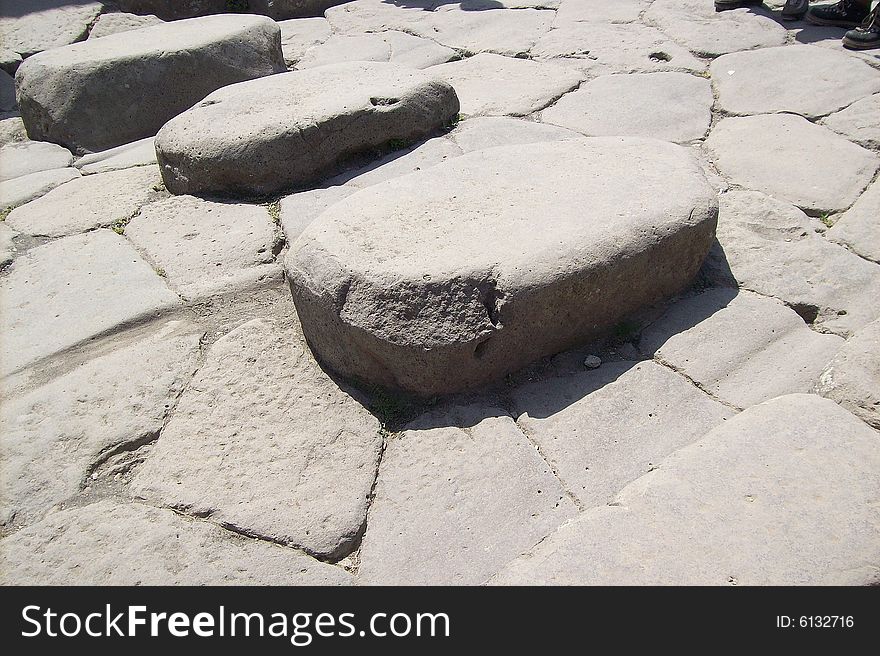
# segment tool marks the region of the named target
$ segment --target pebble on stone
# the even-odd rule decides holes
[[[839,218],[826,234],[830,240],[844,245],[855,253],[875,263],[880,263],[880,200],[880,181],[875,181],[859,198],[854,205]]]
[[[144,166],[157,163],[154,141],[153,136],[144,139],[96,153],[86,155],[76,160],[73,165],[85,175],[96,174],[133,167]]]
[[[58,186],[80,177],[81,173],[76,168],[68,167],[69,168],[56,169],[29,174],[5,181],[0,181],[0,209],[7,208],[13,208],[28,202],[43,195]]]
[[[160,24],[164,21],[153,15],[140,15],[121,12],[115,13],[106,13],[101,15],[89,31],[89,39],[99,38],[113,34],[124,32]]]
[[[848,107],[823,119],[822,123],[827,127],[861,145],[876,150],[880,149],[880,92],[855,102]]]
[[[36,141],[24,141],[6,145],[0,148],[0,182],[39,172],[68,167],[73,161],[73,157],[69,150],[55,144]]]
[[[297,68],[301,69],[348,61],[366,61],[389,62],[420,69],[450,61],[457,54],[454,50],[423,38],[397,31],[389,31],[380,33],[369,33],[357,35],[332,35],[324,42],[309,49],[297,62]]]
[[[0,42],[4,47],[17,53],[23,57],[29,57],[38,52],[70,44],[86,38],[90,26],[104,9],[103,3],[89,0],[26,0],[28,12],[14,11],[0,13]]]

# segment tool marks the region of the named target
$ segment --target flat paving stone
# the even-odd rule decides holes
[[[85,39],[90,26],[104,9],[103,3],[86,0],[27,0],[28,12],[21,12],[15,0],[6,0],[0,7],[0,40],[6,48],[15,52],[24,57],[28,57],[38,52],[66,45]]]
[[[136,474],[131,487],[135,494],[187,513],[210,518],[241,533],[295,546],[325,559],[346,556],[356,545],[362,530],[382,444],[378,421],[321,370],[300,338],[289,329],[256,318],[235,329],[214,344],[148,458]]]
[[[461,112],[464,116],[499,115],[525,116],[546,106],[562,95],[576,88],[585,76],[571,69],[551,64],[484,53],[469,58],[432,67],[428,72],[433,73],[445,80],[455,89],[461,104]]]
[[[880,71],[842,53],[807,45],[791,45],[775,48],[767,48],[724,55],[714,60],[709,68],[718,94],[718,108],[730,114],[744,115],[789,112],[812,118],[830,114],[880,90]]]
[[[295,241],[305,228],[326,209],[355,192],[357,188],[341,185],[301,192],[284,197],[280,202],[280,218],[283,231],[287,242],[291,244]]]
[[[841,337],[812,331],[798,314],[778,300],[747,292],[738,292],[728,289],[711,289],[691,297],[675,302],[665,314],[642,333],[639,343],[640,350],[679,371],[715,397],[740,408],[745,408],[781,395],[811,391],[815,380],[843,343]]]
[[[328,184],[344,183],[348,187],[363,188],[410,173],[426,169],[463,154],[462,150],[450,139],[443,137],[434,137],[414,146],[390,153],[384,157],[363,167],[347,171],[330,180]]]
[[[68,167],[60,169],[56,169],[29,174],[5,181],[0,181],[0,208],[13,208],[28,202],[43,195],[58,186],[82,176],[76,168]]]
[[[880,200],[880,181],[875,181],[859,198],[853,206],[843,214],[827,232],[826,236],[832,241],[844,245],[855,253],[875,263],[880,263]]]
[[[803,209],[818,212],[843,210],[852,205],[873,178],[880,164],[878,155],[840,137],[828,129],[791,114],[724,118],[714,127],[705,144],[719,171],[736,184],[786,200]]]
[[[390,62],[419,69],[423,69],[449,61],[458,55],[456,51],[429,40],[398,31],[389,31],[380,33],[368,33],[356,35],[332,35],[326,41],[307,50],[296,64],[297,69],[301,69],[348,61],[367,61]]]
[[[335,34],[378,32],[397,30],[415,33],[417,25],[428,23],[430,10],[433,6],[435,0],[408,0],[405,5],[396,5],[379,0],[355,0],[344,4],[328,8],[324,14],[326,20],[330,23],[331,31]]]
[[[822,120],[822,124],[838,133],[863,146],[874,149],[880,149],[880,94],[875,94],[866,98],[862,98],[844,109],[828,116]]]
[[[100,15],[95,23],[91,28],[89,32],[88,39],[93,39],[160,24],[164,22],[160,19],[152,14],[140,15],[122,12],[115,12]]]
[[[442,5],[430,16],[429,21],[416,25],[416,33],[449,47],[469,53],[491,52],[503,55],[514,56],[529,52],[541,34],[549,30],[554,16],[551,12],[526,8],[513,11],[501,9],[491,9],[479,11],[470,11],[455,5]]]
[[[4,584],[60,585],[351,585],[351,576],[340,568],[317,561],[295,550],[233,534],[208,522],[185,518],[173,512],[140,504],[106,500],[86,506],[58,512],[0,542],[4,565],[1,569]]]
[[[274,263],[276,240],[275,230],[265,206],[230,202],[217,202],[181,195],[146,205],[125,229],[125,234],[163,273],[170,286],[187,300],[222,292],[244,288],[273,277],[281,278],[280,265]]]
[[[637,21],[640,15],[650,4],[650,0],[616,0],[610,3],[603,0],[563,0],[559,5],[553,27],[559,27],[569,22],[626,23]]]
[[[880,527],[880,510],[875,501],[880,478],[880,443],[875,432],[833,402],[814,395],[788,395],[752,407],[711,431],[702,439],[666,458],[661,467],[627,486],[612,505],[590,509],[513,562],[491,581],[496,584],[719,585],[869,585],[875,581],[880,548],[876,537]]]
[[[475,117],[461,122],[448,136],[465,153],[500,146],[567,140],[581,138],[580,134],[557,126],[511,117]]]
[[[13,239],[19,234],[5,223],[7,222],[0,222],[0,267],[4,267],[12,261],[16,250]]]
[[[160,196],[154,188],[162,181],[156,165],[145,167],[139,167],[89,176],[79,177],[53,189],[41,197],[15,209],[8,215],[7,222],[22,233],[38,236],[58,237],[103,227],[119,222],[124,224],[144,205]]]
[[[39,172],[68,167],[73,161],[73,157],[69,150],[55,144],[37,141],[24,141],[6,145],[0,148],[0,180],[8,180]]]
[[[90,475],[94,467],[111,455],[149,442],[157,436],[174,402],[195,370],[201,334],[182,322],[169,322],[149,336],[85,363],[48,383],[18,397],[5,399],[0,416],[4,438],[0,444],[3,476],[0,485],[0,524],[6,532],[30,523],[92,483]]]
[[[28,140],[27,134],[24,125],[19,116],[11,116],[7,118],[0,119],[0,148],[8,144],[26,141]]]
[[[118,170],[133,167],[145,166],[157,163],[154,140],[153,136],[141,140],[96,153],[86,155],[77,159],[74,164],[84,175],[88,175]]]
[[[310,48],[324,42],[330,37],[331,29],[329,21],[322,17],[313,17],[280,21],[282,49],[285,61],[289,67],[293,67]]]
[[[605,136],[620,135],[649,137],[682,143],[704,138],[710,126],[713,97],[710,83],[706,80],[689,74],[673,72],[602,76],[582,85],[580,89],[564,96],[552,106],[542,112],[542,121],[562,126],[589,136]]]
[[[438,410],[418,419],[388,440],[360,554],[359,578],[363,583],[390,585],[474,585],[484,582],[512,558],[531,547],[578,511],[547,464],[502,409],[476,404]]]
[[[108,230],[97,230],[86,234],[64,238],[33,249],[17,259],[7,276],[0,280],[0,292],[5,310],[0,321],[4,338],[0,347],[0,373],[6,375],[45,357],[121,325],[174,306],[180,301],[164,282],[122,237]]]

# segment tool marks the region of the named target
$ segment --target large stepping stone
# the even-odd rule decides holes
[[[734,182],[747,188],[789,201],[799,207],[816,213],[842,210],[852,205],[871,181],[880,164],[878,155],[840,137],[828,129],[791,114],[724,118],[715,126],[705,144],[720,172]]]
[[[20,66],[16,76],[22,117],[31,138],[58,143],[78,152],[95,152],[154,135],[164,123],[220,87],[286,70],[280,46],[280,29],[272,20],[263,17],[223,15],[186,20],[139,29],[54,49],[30,58]]]
[[[419,418],[387,441],[360,555],[359,580],[369,584],[396,585],[476,585],[484,582],[513,558],[534,545],[575,514],[577,510],[551,469],[505,411],[488,405],[474,404],[436,410]]]
[[[204,521],[187,519],[171,511],[134,503],[105,500],[86,506],[55,513],[38,524],[24,529],[0,542],[2,582],[8,585],[350,585],[352,577],[339,567],[319,562],[295,550],[243,537]]]
[[[859,198],[853,206],[842,215],[827,232],[827,237],[833,241],[844,245],[855,253],[876,263],[880,263],[880,200],[880,181],[875,181]]]
[[[855,102],[848,107],[823,119],[822,123],[827,127],[859,144],[876,150],[880,148],[880,92]]]
[[[227,11],[227,0],[114,0],[115,4],[123,11],[141,15],[155,15],[166,21],[174,21],[220,13]]]
[[[715,59],[710,66],[711,75],[718,92],[718,108],[730,114],[742,115],[785,112],[796,113],[809,118],[827,115],[880,90],[880,72],[864,63],[842,53],[807,45],[792,45],[730,54]]]
[[[122,12],[101,14],[89,32],[89,39],[99,38],[113,34],[124,32],[160,24],[164,21],[153,15],[140,15]]]
[[[9,49],[22,57],[29,57],[38,52],[66,45],[85,39],[90,26],[104,9],[103,3],[89,0],[4,0],[0,5],[0,41],[5,49]],[[24,4],[27,11],[22,11]]]
[[[880,510],[875,499],[880,480],[880,442],[875,431],[829,400],[813,395],[790,395],[752,407],[714,429],[702,439],[666,458],[661,467],[627,486],[611,505],[590,509],[507,566],[492,582],[496,584],[703,585],[866,585],[876,582],[876,564],[880,558]]]
[[[133,493],[196,516],[208,517],[243,534],[295,546],[319,557],[335,559],[345,556],[356,546],[362,532],[382,445],[379,421],[323,372],[299,338],[289,328],[254,319],[222,337],[211,348],[206,361],[184,393],[155,447],[132,481]]]
[[[70,166],[73,161],[73,157],[69,150],[55,144],[37,141],[25,141],[9,144],[0,148],[0,181],[8,180],[31,174]]]
[[[340,171],[350,159],[391,143],[415,141],[447,125],[459,112],[459,102],[451,86],[430,74],[389,63],[352,62],[299,71],[225,87],[166,124],[156,137],[156,149],[166,187],[174,194],[196,194],[206,192],[263,195],[309,185]]]
[[[495,148],[464,155],[427,169],[367,188],[333,205],[303,232],[286,257],[286,271],[308,342],[322,360],[339,372],[371,383],[428,396],[455,391],[495,379],[545,355],[555,353],[597,335],[634,309],[669,295],[686,285],[702,263],[713,237],[717,210],[715,195],[695,158],[683,148],[660,141],[618,138],[596,138]]]
[[[418,69],[422,69],[447,62],[457,56],[454,50],[423,38],[397,31],[354,35],[333,35],[324,42],[308,50],[297,62],[297,68],[302,69],[349,61],[367,61],[390,62]]]

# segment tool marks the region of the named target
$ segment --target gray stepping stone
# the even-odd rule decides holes
[[[645,10],[650,4],[650,0],[615,0],[611,3],[604,0],[562,0],[557,10],[553,27],[560,27],[566,23],[575,22],[624,23],[637,21],[641,12]]]
[[[372,186],[335,204],[305,230],[289,251],[285,264],[297,310],[312,348],[329,367],[354,378],[427,396],[454,391],[496,379],[528,363],[594,337],[633,310],[671,294],[687,284],[701,264],[713,237],[716,212],[715,194],[692,155],[683,148],[655,140],[596,138],[495,148],[463,155],[425,170]]]
[[[29,174],[5,181],[0,181],[0,209],[17,207],[43,195],[58,186],[81,176],[80,172],[75,168],[69,167],[68,168],[56,169]]]
[[[96,153],[91,154],[81,157],[74,162],[74,166],[80,170],[84,175],[89,175],[133,167],[144,166],[157,163],[154,140],[153,136],[141,140]]]
[[[78,152],[95,152],[154,135],[163,124],[219,87],[285,70],[280,44],[280,29],[268,17],[221,15],[163,24],[53,49],[30,58],[18,68],[17,79],[22,118],[32,138],[60,143]],[[96,121],[94,116],[113,117],[113,120]]]
[[[859,144],[872,149],[880,149],[880,92],[855,102],[848,107],[838,112],[825,117],[822,122],[825,126]]]
[[[182,517],[174,512],[139,504],[105,500],[93,504],[56,513],[0,542],[4,565],[1,569],[4,584],[61,585],[350,585],[352,577],[339,567],[319,562],[295,550],[239,536],[206,522]]]
[[[826,234],[828,238],[833,241],[844,245],[857,254],[876,263],[880,263],[880,200],[880,181],[875,181],[859,198],[853,206],[842,215]]]
[[[677,302],[658,320],[644,331],[639,342],[640,350],[679,371],[715,397],[742,409],[784,394],[811,391],[815,380],[843,343],[841,337],[813,332],[796,312],[779,301],[748,292],[737,293],[729,289],[711,289],[700,294]]]
[[[4,339],[0,345],[0,374],[6,375],[34,362],[126,323],[130,323],[174,306],[180,300],[123,238],[108,230],[98,230],[86,234],[64,238],[33,249],[16,259],[9,273],[0,282],[5,309],[0,320]]]
[[[352,62],[288,73],[225,87],[166,124],[156,137],[156,149],[166,187],[174,194],[213,192],[259,195],[305,187],[340,171],[346,161],[389,143],[415,141],[443,128],[459,113],[459,103],[454,91],[447,83],[423,72],[388,63]]]
[[[464,116],[499,115],[525,116],[545,107],[562,95],[578,87],[584,76],[578,72],[568,68],[551,64],[484,53],[469,58],[432,67],[428,72],[433,73],[445,80],[455,89],[461,103],[461,112]]]
[[[786,200],[802,208],[816,213],[842,210],[852,205],[872,179],[880,164],[878,155],[840,137],[826,128],[814,124],[801,117],[787,114],[724,118],[714,127],[705,144],[720,172],[736,184]]]
[[[160,24],[164,21],[153,15],[140,15],[122,12],[102,14],[91,28],[88,38],[93,39],[151,26]]]
[[[814,395],[789,395],[754,406],[709,432],[704,438],[666,458],[661,467],[628,485],[612,505],[590,509],[508,565],[492,582],[496,584],[715,585],[865,585],[875,582],[879,552],[880,511],[876,503],[876,491],[880,485],[880,444],[874,431],[832,402]]]
[[[741,115],[786,112],[796,113],[809,118],[819,117],[839,110],[862,98],[880,90],[880,72],[842,53],[807,45],[793,45],[776,48],[768,48],[725,55],[714,60],[710,67],[712,78],[718,92],[718,107],[727,113]]]
[[[0,40],[5,48],[13,51],[24,57],[28,57],[38,52],[66,45],[85,39],[90,26],[104,9],[103,3],[87,0],[27,0],[27,13],[13,8],[0,10]]]
[[[508,561],[531,547],[578,512],[551,469],[503,409],[477,404],[437,410],[421,417],[390,438],[386,446],[360,555],[359,580],[369,584],[398,585],[478,585],[500,570]]]
[[[624,486],[661,464],[667,455],[701,437],[734,413],[699,390],[683,377],[658,364],[649,361],[604,363],[592,370],[527,384],[515,389],[512,396],[518,423],[536,444],[570,492],[586,508],[609,503]]]
[[[73,157],[69,150],[55,144],[37,141],[24,141],[6,145],[0,148],[0,182],[39,172],[68,167],[73,161]]]
[[[206,360],[179,402],[160,439],[131,483],[134,494],[194,515],[207,517],[245,534],[296,546],[323,558],[342,558],[355,547],[362,531],[382,443],[379,422],[322,371],[303,342],[290,329],[253,319],[221,338],[211,347]]]
[[[367,61],[390,62],[418,69],[422,69],[449,61],[457,55],[455,51],[432,41],[397,31],[354,35],[332,35],[324,42],[309,49],[297,62],[297,68],[301,69],[348,61]]]
[[[0,488],[2,526],[6,532],[30,523],[92,483],[90,474],[96,466],[113,454],[142,445],[156,438],[172,406],[196,368],[201,333],[181,322],[169,322],[150,336],[83,364],[50,382],[20,396],[5,399],[0,417],[4,438],[0,446],[5,473]]]
[[[289,67],[293,67],[303,56],[308,49],[325,41],[329,38],[331,33],[329,21],[322,17],[305,18],[282,21],[278,23],[281,30],[281,37],[282,49],[285,61]]]
[[[562,126],[589,136],[604,136],[621,135],[649,137],[682,143],[704,138],[710,126],[713,97],[710,83],[704,79],[683,73],[662,72],[656,73],[602,76],[583,85],[579,90],[564,96],[551,107],[543,111],[541,116],[543,121]]]
[[[512,117],[474,117],[460,123],[448,136],[465,152],[470,152],[500,146],[567,140],[581,138],[579,134],[560,127]]]

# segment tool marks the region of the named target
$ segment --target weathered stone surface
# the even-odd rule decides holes
[[[880,429],[880,320],[876,320],[855,333],[842,347],[820,376],[816,388],[818,393],[839,403],[855,415],[876,429]]]
[[[153,15],[139,15],[121,12],[115,13],[107,13],[100,16],[89,32],[88,39],[93,39],[142,28],[160,24],[164,21]]]
[[[86,175],[106,172],[133,167],[144,166],[157,163],[154,141],[153,136],[144,139],[96,153],[86,155],[76,160],[74,166]]]
[[[33,249],[16,260],[10,272],[0,282],[4,310],[0,323],[4,337],[0,346],[0,372],[4,375],[119,325],[172,306],[178,302],[178,298],[126,242],[124,238],[108,230],[99,230],[82,235],[64,238]]]
[[[571,69],[551,64],[484,53],[469,58],[432,67],[429,72],[434,73],[453,86],[461,102],[461,113],[466,116],[485,115],[503,115],[524,116],[545,107],[563,94],[577,87],[583,79],[583,75]]]
[[[0,486],[0,525],[7,532],[30,523],[54,506],[68,499],[89,483],[89,473],[110,455],[150,441],[156,437],[171,407],[195,369],[201,333],[181,322],[170,322],[149,337],[97,358],[22,396],[5,400],[0,415],[3,437],[0,446],[3,477]]]
[[[801,117],[788,114],[724,118],[715,126],[705,144],[720,172],[737,184],[787,200],[802,208],[817,212],[842,210],[850,206],[870,182],[880,163],[877,155],[838,136],[826,128],[813,124]]]
[[[707,56],[716,56],[736,51],[781,46],[786,42],[786,29],[770,17],[758,15],[746,8],[717,13],[712,4],[697,0],[655,0],[643,16],[646,22],[659,28],[676,41],[695,53]],[[785,63],[776,60],[774,67]]]
[[[839,110],[862,98],[880,90],[880,72],[864,63],[842,53],[807,45],[792,45],[724,55],[714,60],[709,68],[718,93],[718,107],[728,113],[741,115],[784,112],[796,113],[809,118],[819,117]]]
[[[756,405],[721,425],[697,442],[668,457],[661,467],[624,488],[614,505],[590,509],[512,563],[492,581],[497,584],[762,585],[828,584],[861,585],[876,583],[880,547],[876,538],[880,527],[880,512],[875,499],[880,479],[880,445],[876,433],[830,401],[811,395],[790,395]]]
[[[28,140],[26,131],[20,117],[16,116],[12,116],[8,118],[0,119],[0,147],[6,146],[7,144],[26,141]]]
[[[611,3],[604,0],[563,0],[557,9],[554,27],[560,27],[569,22],[627,23],[638,20],[640,13],[649,6],[651,0],[615,0]]]
[[[565,96],[542,113],[542,120],[568,128],[589,136],[622,135],[650,137],[676,142],[687,142],[704,137],[709,128],[713,98],[710,84],[707,80],[683,73],[664,72],[658,73],[602,76],[583,85],[579,90]]]
[[[227,12],[227,0],[114,0],[115,4],[123,11],[143,15],[155,15],[163,20],[170,21]]]
[[[332,184],[344,183],[348,187],[364,188],[380,182],[434,166],[462,154],[462,150],[450,139],[443,137],[435,137],[409,148],[393,152],[378,160],[360,168],[347,171],[328,182]]]
[[[11,75],[14,75],[15,71],[22,61],[21,55],[0,45],[0,69],[1,69]]]
[[[379,0],[356,0],[327,9],[324,14],[331,26],[333,33],[347,34],[354,33],[377,32],[392,30],[400,30],[415,34],[417,26],[425,24],[428,19],[428,12],[434,4],[434,0],[412,0],[403,5],[397,5]]]
[[[661,466],[664,458],[677,449],[697,440],[734,413],[699,390],[681,376],[658,364],[649,362],[607,362],[596,369],[528,384],[515,389],[512,394],[518,423],[536,444],[567,488],[584,507],[609,504],[620,490],[643,474]]]
[[[721,248],[714,248],[707,261],[709,274],[719,283],[736,286],[780,299],[822,330],[846,336],[879,316],[880,311],[873,299],[880,297],[880,267],[863,259],[828,241],[818,234],[822,224],[789,204],[755,192],[736,191],[721,195],[717,236]]]
[[[355,192],[357,188],[341,185],[301,192],[287,196],[280,201],[280,220],[285,237],[288,243],[293,243],[307,226],[325,210],[332,205]]]
[[[170,286],[185,298],[190,299],[244,287],[274,276],[280,278],[280,265],[274,264],[275,232],[266,206],[206,201],[190,196],[180,196],[153,203],[144,207],[126,228],[125,234],[163,273]]]
[[[156,149],[166,187],[175,194],[209,192],[266,194],[308,185],[338,172],[346,160],[395,140],[414,141],[440,129],[457,115],[460,105],[453,89],[447,83],[423,72],[388,63],[352,62],[294,72],[230,86],[216,91],[199,104],[167,123],[156,137]]]
[[[449,134],[449,138],[455,142],[465,153],[500,146],[567,140],[581,137],[578,133],[556,126],[509,117],[475,117],[468,120],[463,121]]]
[[[55,144],[35,141],[25,141],[6,145],[0,148],[0,180],[7,180],[48,170],[68,167],[73,161],[73,156],[68,150]]]
[[[464,155],[431,168],[364,189],[334,205],[304,231],[287,256],[286,267],[297,310],[312,348],[325,363],[346,375],[424,395],[450,392],[494,379],[529,362],[594,336],[629,312],[682,288],[700,266],[714,234],[716,198],[694,158],[681,147],[653,140],[596,138],[496,148]]]
[[[163,124],[219,87],[285,70],[280,44],[280,30],[274,22],[264,17],[223,15],[193,19],[148,27],[54,49],[30,58],[19,67],[16,77],[22,116],[31,138],[59,143],[79,152],[99,151],[154,135]]]
[[[418,69],[422,69],[449,61],[456,56],[456,52],[450,48],[438,44],[430,40],[397,31],[389,31],[380,33],[369,33],[357,35],[333,35],[324,42],[308,50],[297,63],[297,68],[301,69],[348,61],[367,61],[390,62]]]
[[[59,585],[343,585],[352,583],[350,575],[340,568],[317,561],[295,550],[235,535],[208,522],[188,519],[169,511],[138,504],[127,504],[106,500],[87,506],[58,512],[0,542],[0,553],[3,559],[2,576],[4,584]]]
[[[308,49],[326,41],[330,36],[330,24],[324,17],[287,20],[280,22],[282,49],[285,61],[289,67],[294,66],[303,56]]]
[[[0,208],[16,207],[41,196],[58,186],[81,176],[80,172],[76,168],[70,168],[56,169],[34,173],[5,181],[0,181]]]
[[[875,94],[866,98],[859,100],[848,107],[823,119],[822,123],[827,127],[866,147],[880,149],[880,94]]]
[[[55,188],[43,196],[15,209],[9,214],[7,221],[19,231],[31,235],[56,237],[108,226],[116,222],[125,223],[145,204],[158,196],[154,188],[161,180],[156,166],[134,168],[77,178]]]
[[[850,209],[844,213],[826,234],[829,239],[838,243],[843,244],[857,254],[874,262],[880,263],[880,201],[880,181],[874,181]]]
[[[638,348],[685,375],[717,398],[742,409],[784,394],[811,391],[815,380],[843,343],[841,337],[813,332],[797,314],[778,300],[728,289],[710,289],[698,295],[678,301],[661,318],[642,333]]]
[[[23,57],[28,57],[41,51],[66,45],[86,38],[89,27],[97,18],[104,8],[101,2],[86,0],[27,0],[26,11],[21,0],[3,0],[0,4],[0,40],[4,47],[17,53]]]
[[[0,111],[5,112],[15,111],[17,107],[14,78],[6,71],[0,70]]]
[[[204,364],[180,400],[174,414],[148,458],[131,484],[136,494],[234,527],[237,531],[300,547],[312,554],[333,558],[346,555],[355,545],[362,529],[382,443],[378,421],[321,370],[303,343],[286,328],[255,319],[229,333],[213,345]]]
[[[359,577],[363,582],[390,585],[472,585],[482,583],[513,558],[533,546],[578,511],[547,464],[503,410],[480,404],[437,410],[414,421],[406,430],[388,439],[360,555]]]
[[[13,238],[19,234],[5,223],[7,222],[0,222],[0,267],[4,267],[12,261],[16,248],[13,242]]]

